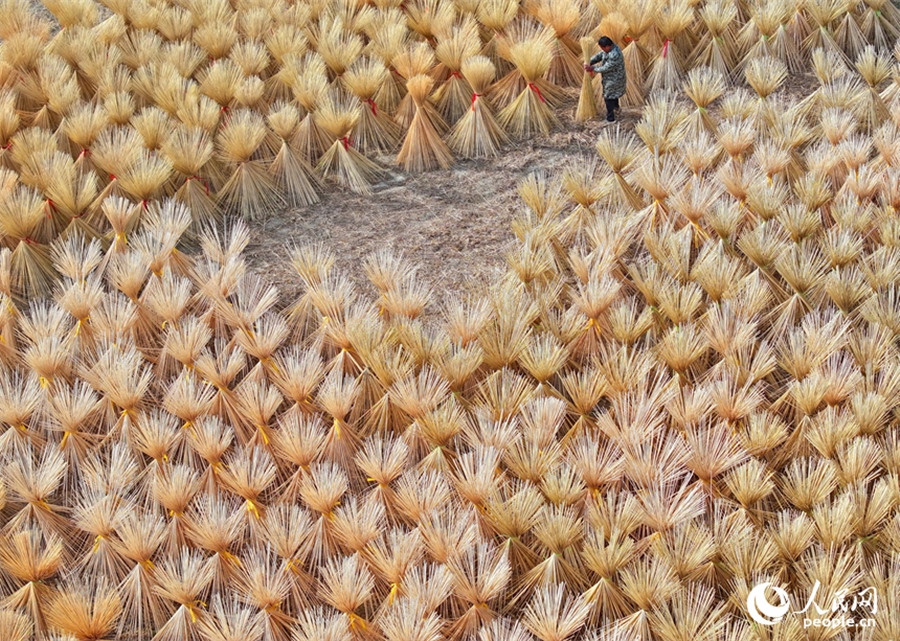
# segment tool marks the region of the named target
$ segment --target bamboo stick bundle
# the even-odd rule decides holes
[[[655,35],[652,31],[653,17],[658,9],[659,0],[640,0],[635,3],[617,7],[617,13],[623,17],[627,27],[627,32],[623,39],[625,45],[622,49],[628,79],[623,104],[627,106],[639,106],[644,103],[645,89],[652,50],[656,40]]]
[[[840,22],[835,29],[834,36],[838,45],[845,53],[849,59],[854,60],[860,56],[864,47],[868,44],[866,38],[861,29],[859,23],[859,8],[862,3],[861,0],[851,0],[847,3],[845,12],[841,18]]]
[[[433,83],[429,76],[418,75],[411,78],[407,83],[408,94],[414,102],[416,111],[397,157],[397,161],[406,171],[419,172],[440,168],[445,169],[452,165],[453,159],[451,151],[440,137],[435,122],[436,112],[429,108],[428,99]]]
[[[847,0],[813,0],[806,5],[806,11],[814,24],[809,36],[804,40],[803,45],[808,53],[818,48],[823,48],[827,51],[837,54],[843,62],[848,63],[850,59],[834,39],[835,22],[846,13],[848,4]]]
[[[365,153],[387,152],[393,150],[399,142],[400,132],[399,128],[387,111],[378,107],[375,97],[386,82],[391,82],[387,68],[378,60],[366,57],[359,59],[343,76],[344,87],[360,101],[359,118],[352,131],[352,137],[358,144],[359,149]]]
[[[301,59],[292,56],[289,64],[295,64],[303,71],[297,74],[295,82],[292,86],[294,98],[304,109],[305,113],[297,130],[297,142],[306,159],[311,163],[316,162],[331,143],[329,134],[319,126],[315,114],[318,107],[326,98],[328,87],[325,63],[317,54],[308,54]]]
[[[150,151],[159,151],[173,124],[172,120],[168,114],[162,110],[156,107],[146,107],[131,119],[131,124],[142,138],[145,148]]]
[[[224,114],[233,104],[237,90],[242,78],[241,69],[229,58],[223,58],[212,63],[198,75],[199,87],[201,94],[216,102]]]
[[[733,70],[736,65],[736,57],[733,49],[734,43],[733,24],[737,21],[738,12],[734,4],[723,0],[714,0],[701,7],[698,11],[705,27],[704,33],[690,57],[695,66],[707,66],[719,72],[726,80],[730,82]]]
[[[56,275],[52,263],[47,243],[50,239],[47,231],[41,231],[42,223],[45,217],[43,201],[36,192],[26,187],[20,186],[14,190],[4,193],[0,199],[0,224],[4,245],[11,247],[10,264],[13,291],[17,293],[34,292],[40,295],[48,294]]]
[[[782,3],[778,1],[756,5],[750,9],[750,18],[739,31],[737,35],[737,43],[740,49],[745,52],[741,60],[741,67],[748,61],[756,58],[773,56],[772,48],[774,38],[779,26],[787,19],[787,7]]]
[[[603,131],[598,138],[596,145],[596,149],[599,155],[608,165],[613,173],[620,201],[612,201],[617,205],[626,205],[636,210],[643,209],[644,203],[634,188],[627,180],[625,174],[641,156],[639,145],[633,136],[627,135],[619,128],[613,132]]]
[[[87,173],[93,169],[93,165],[90,159],[91,153],[91,147],[107,123],[105,111],[100,106],[92,106],[86,103],[81,103],[73,108],[60,125],[60,130],[68,139],[74,148],[73,152],[77,153],[76,160],[76,166],[80,173]],[[11,136],[15,129],[8,133]],[[0,131],[0,138],[4,137]]]
[[[265,216],[273,208],[281,204],[275,182],[269,170],[268,163],[260,159],[260,151],[268,131],[261,116],[249,110],[240,109],[232,112],[219,133],[217,141],[218,152],[223,161],[232,172],[228,179],[217,194],[218,202],[238,213],[255,218]]]
[[[139,159],[142,147],[140,138],[136,131],[127,127],[110,127],[103,130],[98,136],[93,146],[91,156],[93,164],[108,178],[107,184],[101,189],[92,206],[98,208],[109,195],[125,195],[120,185],[118,174],[134,165]]]
[[[332,143],[319,160],[317,170],[326,177],[359,194],[369,194],[371,182],[381,174],[382,170],[379,166],[355,148],[350,137],[351,132],[359,117],[359,107],[330,92],[315,114],[316,124],[331,136]]]
[[[470,109],[473,90],[461,71],[462,66],[466,60],[479,53],[481,47],[476,25],[474,21],[468,21],[461,27],[454,27],[438,40],[434,50],[435,56],[440,64],[439,70],[442,74],[449,72],[447,79],[436,89],[432,98],[441,116],[448,124],[453,125]]]
[[[649,90],[664,89],[668,91],[674,91],[679,88],[684,74],[683,59],[685,55],[680,44],[684,33],[694,20],[693,7],[685,0],[669,0],[663,7],[661,12],[656,18],[656,25],[663,35],[662,47],[647,76],[646,85]]]
[[[277,183],[287,195],[288,203],[294,207],[312,205],[320,200],[318,189],[322,186],[319,179],[294,142],[300,119],[298,110],[292,104],[278,103],[273,106],[267,118],[271,129],[281,142],[269,170],[275,175]]]
[[[515,0],[483,0],[478,6],[476,13],[477,20],[483,28],[484,33],[482,37],[484,44],[480,53],[490,59],[496,67],[498,75],[503,76],[513,70],[513,66],[499,54],[497,48],[499,41],[506,36],[506,30],[516,17],[520,4]]]
[[[153,155],[142,149],[139,157],[117,177],[122,192],[138,201],[142,209],[146,210],[150,202],[160,195],[163,186],[169,181],[172,171],[172,165],[165,159],[157,155]]]
[[[73,71],[63,59],[57,56],[45,55],[38,60],[36,71],[31,74],[24,76],[19,87],[20,96],[34,104],[36,110],[29,113],[30,125],[55,130],[60,124],[63,116],[81,100],[81,91]]]
[[[63,567],[64,546],[62,540],[55,536],[43,537],[38,529],[29,528],[9,533],[0,550],[0,561],[5,572],[15,580],[12,592],[5,600],[8,611],[22,611],[22,615],[38,635],[46,635],[48,631],[48,624],[46,620],[47,600],[56,592],[46,582],[53,578]]]
[[[364,48],[363,40],[359,35],[347,29],[340,19],[333,19],[324,26],[320,26],[320,32],[317,44],[317,52],[322,58],[329,70],[329,75],[335,80],[341,78],[343,74],[361,54]]]
[[[866,132],[874,132],[881,124],[890,120],[890,113],[877,88],[891,76],[891,62],[889,57],[877,54],[875,48],[871,46],[867,46],[857,59],[855,66],[866,85],[859,94],[859,98],[855,101],[857,105],[856,111],[859,115],[862,127]]]
[[[860,27],[867,42],[875,46],[877,51],[886,51],[891,49],[891,42],[895,42],[900,36],[900,15],[889,2],[881,0],[867,0],[865,10],[861,19]]]
[[[210,136],[202,129],[177,125],[163,143],[161,151],[172,167],[177,176],[176,180],[181,183],[177,188],[174,195],[191,213],[195,226],[217,219],[218,209],[215,197],[215,188],[224,182],[217,173],[213,164],[214,146]]]
[[[12,139],[20,127],[21,121],[15,106],[16,100],[16,94],[5,89],[0,95],[0,168],[14,169],[14,165],[11,160],[10,155]]]
[[[547,81],[562,87],[569,87],[576,86],[579,78],[584,74],[578,59],[577,50],[578,45],[573,41],[572,33],[581,18],[580,3],[575,0],[540,0],[535,9],[535,16],[538,21],[554,32],[553,58],[547,74]]]
[[[710,105],[725,93],[726,85],[724,77],[710,67],[696,67],[688,72],[688,76],[683,91],[696,104],[696,109],[692,112],[687,125],[688,135],[697,134],[704,131],[714,135],[716,131],[716,124],[709,112]]]
[[[592,81],[594,75],[592,71],[583,71],[582,76],[582,85],[575,116],[576,121],[582,122],[594,119],[598,115],[597,106]],[[582,60],[584,65],[588,65],[593,55],[594,47],[594,41],[591,36],[581,37],[580,43],[582,54]]]
[[[496,121],[490,104],[484,95],[494,78],[494,66],[487,57],[478,55],[469,58],[463,62],[462,73],[473,90],[470,108],[456,124],[450,134],[447,144],[463,157],[474,158],[497,156],[501,146],[506,140],[506,134]]]
[[[395,113],[405,92],[405,84],[394,66],[394,59],[407,48],[409,36],[407,26],[398,19],[387,22],[372,34],[368,50],[369,54],[378,57],[389,71],[388,77],[380,87],[374,98],[384,111],[391,115]]]
[[[430,74],[435,64],[435,57],[432,49],[427,43],[419,42],[410,46],[394,58],[394,68],[402,79],[407,83],[415,76]],[[416,111],[416,104],[414,98],[407,93],[401,100],[395,113],[394,118],[400,127],[401,132],[409,129]],[[442,134],[447,125],[437,113],[437,121]]]
[[[755,114],[757,118],[765,119],[773,108],[772,96],[786,80],[788,75],[787,69],[783,62],[773,57],[752,59],[743,71],[747,81],[757,94],[758,99],[755,105]]]
[[[164,38],[168,41],[185,41],[189,39],[193,25],[193,18],[188,10],[184,8],[175,6],[161,7],[156,22],[156,27]]]
[[[555,93],[554,88],[544,78],[552,59],[552,50],[546,38],[540,39],[536,38],[518,42],[510,47],[509,55],[526,85],[516,99],[499,112],[498,119],[502,127],[514,137],[520,138],[539,133],[547,134],[557,122],[548,100],[552,101]]]
[[[430,2],[426,0],[416,0],[405,6],[409,28],[423,40],[433,45],[439,37],[445,34],[452,26],[457,19],[456,8],[453,2],[448,0],[440,0],[436,2]]]

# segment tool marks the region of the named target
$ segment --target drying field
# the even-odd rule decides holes
[[[900,10],[885,0],[104,0],[0,0],[0,641],[897,641],[900,629]],[[602,78],[584,69],[602,32],[620,44],[629,80],[620,124],[598,123]]]

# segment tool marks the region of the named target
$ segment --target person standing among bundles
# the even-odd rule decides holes
[[[615,112],[619,110],[619,100],[626,92],[626,73],[624,59],[621,49],[607,36],[603,36],[597,41],[602,51],[590,58],[590,63],[584,66],[585,70],[601,74],[604,100],[607,112],[606,122],[615,122]]]

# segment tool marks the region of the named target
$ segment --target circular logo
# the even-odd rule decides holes
[[[781,621],[790,609],[789,597],[785,590],[770,583],[762,583],[754,587],[748,595],[747,600],[748,613],[753,620],[763,625],[773,625]],[[774,605],[767,600],[765,592],[770,585],[779,600],[779,605]]]

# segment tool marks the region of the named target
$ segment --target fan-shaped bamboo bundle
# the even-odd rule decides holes
[[[688,125],[688,132],[695,134],[703,130],[715,135],[716,125],[709,111],[710,105],[725,93],[726,87],[724,78],[716,71],[708,67],[696,67],[690,71],[683,92],[696,104],[696,110],[692,113]]]
[[[397,161],[406,171],[419,172],[440,168],[447,169],[453,162],[452,153],[440,136],[434,122],[435,113],[429,111],[428,96],[433,85],[432,79],[424,75],[416,75],[407,82],[407,89],[416,107],[416,111],[397,157]]]
[[[347,28],[340,19],[329,19],[323,23],[324,19],[320,19],[318,38],[316,44],[317,51],[328,68],[330,76],[334,79],[340,78],[359,56],[363,52],[364,44],[361,37]]]
[[[591,120],[597,116],[597,105],[592,82],[594,73],[588,69],[582,72],[582,85],[578,103],[576,110],[575,119],[581,122]],[[582,52],[583,64],[588,66],[593,55],[594,47],[593,37],[582,37],[580,43]]]
[[[49,235],[45,225],[44,204],[38,193],[24,186],[18,186],[4,191],[0,197],[0,228],[4,245],[12,249],[9,264],[12,276],[11,286],[15,292],[36,292],[40,294],[48,293],[55,276],[48,245]]]
[[[653,62],[646,81],[649,90],[663,89],[670,91],[677,90],[683,80],[685,52],[681,51],[683,47],[679,44],[683,37],[683,33],[692,23],[694,19],[692,6],[685,0],[667,0],[661,11],[655,18],[657,27],[663,35],[663,41],[659,54]]]
[[[471,158],[491,157],[499,154],[500,147],[506,140],[506,135],[495,119],[489,101],[484,95],[494,78],[494,66],[487,57],[478,55],[469,58],[462,64],[462,74],[473,89],[470,107],[454,127],[448,139],[449,145],[458,153],[464,157]]]
[[[314,54],[308,54],[302,58],[291,56],[287,64],[297,67],[291,85],[295,100],[306,110],[297,131],[297,144],[308,161],[313,164],[331,143],[330,135],[319,126],[315,113],[318,108],[326,99],[328,88],[325,63],[320,57]]]
[[[871,132],[878,128],[882,123],[889,120],[890,116],[888,108],[877,89],[891,74],[891,59],[884,55],[878,55],[873,46],[867,46],[856,61],[856,68],[866,85],[857,101],[861,124],[864,129]]]
[[[751,9],[750,18],[737,35],[737,43],[745,52],[742,63],[756,58],[774,56],[773,49],[776,33],[781,25],[790,18],[790,8],[784,3],[777,1],[761,4]]]
[[[320,185],[319,179],[294,142],[300,119],[298,110],[292,104],[280,103],[273,106],[267,118],[270,127],[281,143],[269,168],[276,178],[276,182],[287,196],[288,203],[293,206],[307,206],[320,201],[317,189]]]
[[[461,27],[456,27],[450,30],[445,37],[439,39],[434,49],[435,56],[442,66],[441,73],[449,72],[447,79],[439,86],[432,97],[438,111],[446,122],[451,125],[457,122],[470,107],[470,100],[473,89],[461,71],[462,65],[473,56],[479,53],[481,46],[476,24],[472,20]]]
[[[834,35],[835,23],[847,12],[848,0],[814,0],[806,4],[806,11],[813,23],[813,28],[803,43],[804,48],[809,52],[817,48],[821,48],[836,54],[845,62],[849,62],[849,58],[835,40]]]
[[[215,189],[220,183],[212,164],[215,146],[209,136],[202,129],[179,126],[172,131],[163,144],[162,152],[183,183],[176,190],[175,197],[189,209],[196,224],[201,224],[209,220],[215,220],[218,211],[215,199]]]
[[[421,42],[409,46],[406,50],[397,55],[394,60],[394,68],[401,78],[407,82],[415,76],[430,74],[435,64],[435,58],[432,48],[426,43]],[[401,101],[394,115],[395,119],[400,127],[401,131],[408,130],[416,111],[416,103],[412,96],[406,94]],[[439,121],[445,126],[442,117]]]
[[[232,111],[218,135],[217,142],[218,152],[227,169],[232,172],[217,194],[219,201],[236,212],[254,218],[265,216],[269,211],[280,204],[280,200],[273,177],[269,171],[268,163],[261,159],[261,149],[267,134],[265,123],[260,115],[244,108]]]
[[[387,111],[379,107],[375,99],[384,84],[390,81],[388,69],[380,62],[371,58],[360,58],[342,77],[343,82],[349,91],[361,101],[359,118],[352,131],[353,138],[364,153],[385,152],[394,149],[398,143],[400,133],[399,128]]]
[[[416,0],[405,7],[409,28],[417,34],[424,40],[430,43],[434,43],[441,36],[446,34],[452,26],[456,19],[456,9],[453,2],[446,0],[440,0],[433,2],[426,0]]]
[[[90,159],[92,146],[103,129],[107,124],[106,114],[102,108],[83,103],[74,107],[64,119],[60,128],[74,148],[73,151],[76,155],[76,166],[82,173],[94,170]],[[6,136],[7,138],[12,135],[15,129],[11,129]]]
[[[891,3],[880,0],[870,0],[865,3],[866,7],[860,22],[860,27],[864,35],[865,41],[875,46],[878,51],[891,50],[891,42],[895,42],[900,36],[900,13]]]
[[[332,143],[319,159],[317,170],[325,176],[357,193],[369,194],[371,182],[382,172],[381,168],[355,148],[350,137],[353,128],[359,117],[359,106],[337,97],[334,93],[330,93],[315,113],[316,125],[331,136]]]
[[[622,49],[628,81],[623,104],[629,106],[639,106],[643,104],[648,69],[652,50],[657,40],[653,33],[654,19],[661,0],[638,0],[638,2],[616,6],[616,21],[620,15],[627,27],[623,41],[625,45]]]
[[[519,10],[519,2],[515,0],[484,0],[478,4],[476,12],[478,21],[488,33],[487,37],[482,38],[484,43],[481,53],[490,59],[497,69],[498,74],[502,76],[512,70],[510,63],[499,55],[497,48],[499,40],[505,36],[507,27],[512,23]]]
[[[548,101],[555,93],[552,86],[544,78],[552,59],[552,49],[546,38],[535,38],[515,43],[510,47],[509,56],[527,85],[516,98],[497,115],[501,126],[512,135],[519,138],[538,133],[548,134],[557,121]]]
[[[534,13],[538,21],[553,31],[554,36],[553,51],[553,58],[547,74],[547,80],[557,86],[566,87],[576,86],[579,78],[584,74],[578,59],[577,50],[578,45],[573,41],[572,34],[581,17],[580,4],[574,0],[540,0],[537,4]]]
[[[695,66],[707,66],[721,74],[727,81],[731,80],[732,74],[736,64],[736,60],[733,48],[734,44],[733,25],[737,19],[738,15],[737,9],[734,4],[725,0],[712,0],[703,5],[698,11],[705,27],[702,37],[689,57]]]
[[[372,35],[367,54],[379,58],[389,71],[387,79],[381,86],[374,98],[385,112],[392,114],[397,110],[405,90],[403,80],[396,71],[393,60],[407,48],[409,34],[406,25],[398,19],[390,21],[376,29]]]

